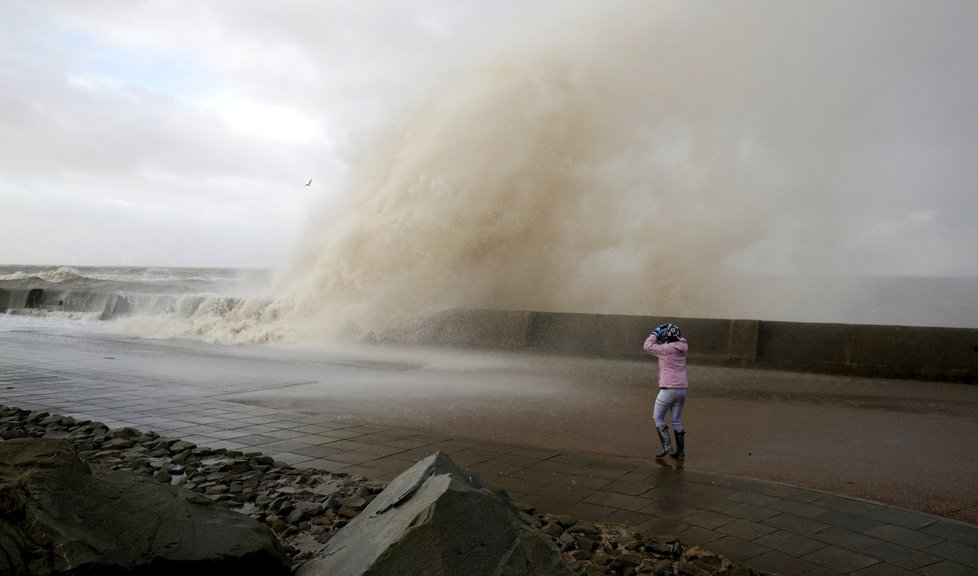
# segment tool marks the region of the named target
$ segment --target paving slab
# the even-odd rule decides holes
[[[686,469],[677,461],[665,466],[652,460],[583,450],[560,450],[540,446],[440,434],[349,418],[242,403],[229,395],[265,386],[261,379],[228,379],[215,388],[212,381],[183,373],[180,378],[150,375],[128,362],[123,370],[104,365],[104,349],[39,349],[37,345],[0,332],[0,404],[102,421],[111,426],[129,426],[181,437],[199,445],[261,451],[291,465],[315,467],[334,472],[356,473],[385,482],[433,451],[442,451],[519,500],[547,512],[567,514],[589,521],[619,523],[658,533],[677,535],[689,544],[702,545],[742,563],[788,575],[852,574],[870,576],[913,574],[936,576],[978,573],[978,526],[911,510],[795,485]]]

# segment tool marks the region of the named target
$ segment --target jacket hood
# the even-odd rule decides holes
[[[680,338],[678,341],[670,342],[663,345],[671,346],[679,350],[688,351],[688,343],[685,338]]]

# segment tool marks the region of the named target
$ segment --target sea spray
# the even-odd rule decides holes
[[[969,2],[797,3],[750,1],[723,3],[693,2],[536,2],[513,14],[513,27],[501,29],[483,59],[459,58],[465,65],[432,81],[423,98],[408,100],[352,157],[344,204],[313,223],[284,278],[282,322],[314,332],[359,336],[385,330],[441,309],[459,307],[682,316],[731,315],[727,278],[736,274],[822,277],[815,288],[833,290],[835,278],[945,268],[961,252],[938,222],[958,220],[953,212],[939,216],[921,190],[937,187],[948,196],[973,194],[955,175],[957,154],[933,154],[947,148],[962,109],[938,107],[937,102],[957,102],[949,92],[920,91],[914,79],[944,79],[946,56],[960,57],[963,39],[958,22],[977,11]],[[850,317],[856,297],[846,295],[828,302],[795,296],[793,314],[809,317]],[[781,315],[785,295],[762,290],[737,295],[737,306],[760,318]],[[918,128],[911,144],[900,129],[909,114]],[[927,49],[917,52],[905,45],[908,38]]]
[[[795,318],[851,318],[852,295],[820,301],[758,290],[730,294],[728,278],[739,273],[824,276],[816,283],[817,294],[832,293],[832,275],[871,274],[919,253],[911,238],[933,234],[927,219],[900,220],[921,210],[919,186],[941,181],[940,163],[898,162],[905,138],[890,128],[906,117],[905,101],[893,94],[910,93],[908,80],[925,74],[917,55],[901,48],[906,37],[954,53],[955,37],[944,30],[968,4],[942,3],[931,11],[916,2],[790,4],[746,0],[738,3],[688,2],[534,2],[512,7],[512,18],[478,54],[445,54],[445,72],[389,97],[400,99],[381,126],[351,151],[345,187],[310,225],[265,308],[229,324],[209,313],[197,329],[237,341],[378,335],[447,308],[483,308],[673,316],[735,316],[734,307],[759,318],[784,317],[784,302],[790,300]],[[913,109],[916,124],[941,126],[947,113],[925,105]],[[929,259],[945,252],[925,242]]]
[[[734,10],[693,8],[687,13],[655,5],[617,4],[610,6],[579,5],[552,38],[507,36],[483,63],[455,72],[383,128],[353,160],[344,208],[327,214],[309,230],[281,289],[293,307],[285,316],[316,331],[361,335],[394,326],[443,308],[464,307],[635,314],[696,314],[710,299],[709,275],[727,269],[731,260],[769,234],[773,199],[781,185],[775,152],[759,125],[765,102],[752,99],[759,77],[726,68],[757,48],[743,45]]]
[[[356,134],[344,187],[330,192],[329,208],[316,215],[274,289],[248,295],[190,289],[196,308],[162,309],[172,321],[146,330],[226,342],[258,342],[326,335],[356,337],[381,333],[443,308],[499,308],[576,312],[973,326],[974,267],[972,214],[975,180],[968,153],[975,125],[972,44],[969,25],[978,15],[978,4],[966,1],[809,2],[565,2],[514,3],[510,24],[472,37],[494,38],[477,53],[447,53],[441,76],[419,74],[413,86],[385,95],[398,102],[372,134]],[[923,275],[920,282],[891,281],[873,276]],[[126,322],[149,322],[156,313],[132,313]]]

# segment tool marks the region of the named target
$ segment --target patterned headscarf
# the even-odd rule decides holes
[[[658,343],[673,342],[678,341],[682,336],[681,330],[677,325],[670,323],[666,324],[663,324],[657,327],[652,333],[655,334]]]

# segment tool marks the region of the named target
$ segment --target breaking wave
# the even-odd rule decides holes
[[[945,325],[975,323],[975,279],[917,279],[895,286],[887,279],[839,277],[903,269],[904,263],[954,259],[962,242],[945,243],[930,230],[918,233],[934,241],[908,245],[910,226],[931,226],[929,218],[904,218],[930,206],[920,190],[955,187],[958,194],[973,194],[971,180],[944,177],[964,171],[939,153],[908,169],[917,149],[954,149],[941,126],[962,111],[915,105],[909,115],[900,90],[918,89],[922,63],[895,46],[941,44],[943,26],[975,11],[966,1],[931,13],[931,3],[836,3],[593,2],[527,3],[508,28],[478,54],[447,54],[444,74],[418,79],[417,98],[403,96],[373,134],[358,134],[356,150],[346,150],[350,170],[336,200],[312,219],[291,262],[260,289],[245,288],[227,271],[152,269],[10,271],[0,278],[2,308],[36,314],[77,314],[106,319],[148,335],[187,335],[225,343],[328,336],[361,338],[448,308],[480,308],[611,314]],[[910,115],[920,127],[913,138],[892,129]],[[730,280],[744,269],[757,277],[746,284]],[[957,55],[953,39],[942,48]]]

